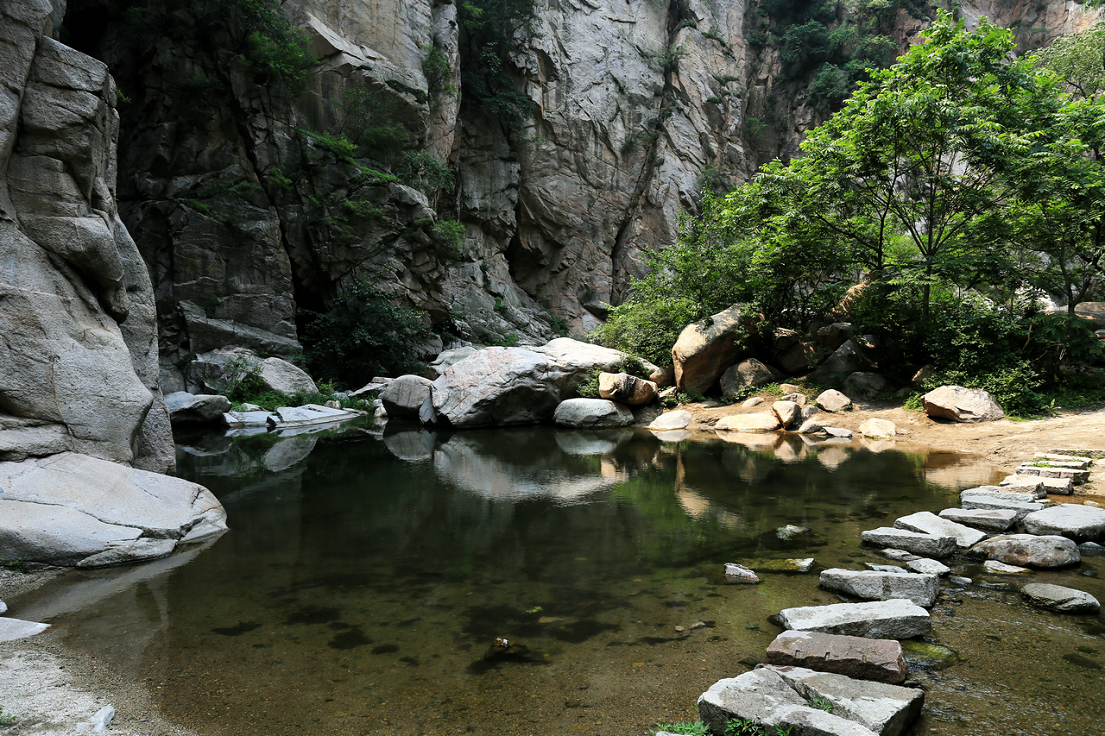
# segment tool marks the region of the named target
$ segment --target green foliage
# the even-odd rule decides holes
[[[260,361],[248,355],[242,354],[235,357],[229,361],[224,372],[222,385],[216,387],[232,401],[249,401],[251,397],[257,397],[263,395],[265,391],[265,384],[261,376],[262,367]]]
[[[357,152],[357,145],[342,134],[320,133],[304,129],[298,129],[296,130],[310,138],[321,148],[340,158],[351,159]]]
[[[701,721],[693,722],[656,723],[656,728],[652,733],[662,732],[666,732],[674,734],[686,734],[690,736],[709,736],[710,732],[706,725]]]
[[[579,384],[576,388],[576,392],[580,398],[596,399],[600,398],[599,381],[599,377],[602,372],[601,370],[595,370],[587,379]]]
[[[605,323],[596,330],[595,336],[603,345],[639,355],[659,366],[672,365],[671,350],[679,334],[686,325],[706,315],[701,305],[687,297],[658,295],[650,292],[636,294],[629,300],[611,311]]]
[[[431,154],[426,151],[404,151],[403,156],[403,163],[399,171],[404,181],[418,189],[430,197],[440,190],[444,189],[448,190],[453,188],[455,180],[453,172],[447,165],[440,162]]]
[[[4,714],[3,707],[0,707],[0,726],[8,726],[13,724],[16,722],[16,718],[9,714]]]
[[[460,259],[462,253],[461,248],[467,230],[463,223],[451,220],[442,220],[435,223],[431,229],[431,233],[441,253],[445,255],[451,260],[455,261]]]
[[[343,154],[353,156],[362,153],[385,161],[394,158],[410,141],[410,135],[405,126],[400,122],[402,102],[390,92],[363,87],[349,87],[343,94],[336,108],[338,127],[335,135],[341,140],[352,146],[352,151]]]
[[[330,310],[325,314],[301,309],[304,324],[301,334],[307,364],[312,374],[347,385],[359,385],[372,375],[399,375],[416,369],[419,346],[429,335],[422,312],[394,305],[393,301],[367,281],[361,280],[353,283],[335,300]]]
[[[518,346],[519,338],[515,333],[509,333],[499,338],[488,341],[488,346],[503,347],[509,347],[507,348]]]
[[[738,719],[730,719],[726,725],[725,736],[791,736],[794,727],[770,726],[761,724],[752,719]]]
[[[815,697],[808,702],[808,705],[813,708],[819,709],[829,713],[833,712],[833,706],[831,702],[821,697]]]
[[[462,0],[458,5],[463,96],[465,103],[477,105],[479,109],[499,118],[507,127],[517,130],[534,109],[534,102],[520,90],[512,77],[508,67],[510,53],[519,49],[520,45],[535,34],[536,17],[532,0]]]
[[[449,81],[453,72],[452,65],[436,44],[423,46],[422,50],[426,55],[422,64],[422,70],[427,83],[429,93],[434,96],[443,95],[455,95],[457,90]]]

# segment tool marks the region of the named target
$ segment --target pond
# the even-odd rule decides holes
[[[840,602],[816,583],[819,569],[888,562],[859,544],[860,533],[907,513],[953,507],[958,489],[995,481],[1001,476],[972,456],[893,447],[893,443],[806,443],[797,436],[665,441],[644,430],[571,431],[542,427],[435,434],[421,430],[382,432],[368,425],[333,434],[229,439],[207,436],[177,446],[181,475],[207,486],[224,502],[232,531],[210,545],[144,566],[68,574],[20,603],[24,615],[58,624],[68,645],[92,653],[148,687],[167,716],[204,734],[534,735],[647,733],[658,721],[696,720],[695,699],[716,680],[746,672],[780,630],[767,619],[785,607]],[[972,563],[958,559],[955,568],[975,581],[965,587],[946,585],[947,600],[935,607],[933,642],[953,651],[951,664],[914,661],[914,677],[927,691],[926,708],[913,734],[1100,734],[1105,633],[1098,617],[1060,616],[1026,608],[1007,577],[988,576]],[[807,574],[764,574],[759,586],[725,585],[722,563],[813,556],[817,565]],[[1031,574],[1037,581],[1072,585],[1105,600],[1103,558],[1088,557],[1074,570]],[[496,637],[510,641],[508,653],[487,657]],[[793,536],[778,530],[789,524],[809,529]]]

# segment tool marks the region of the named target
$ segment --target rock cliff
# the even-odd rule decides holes
[[[153,290],[146,266],[120,217],[116,203],[117,90],[105,64],[56,41],[60,18],[58,5],[47,0],[6,0],[0,4],[0,461],[72,451],[159,472],[171,471],[175,463],[168,416],[159,387],[156,319]]]

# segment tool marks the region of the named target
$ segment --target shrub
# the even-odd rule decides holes
[[[594,335],[603,345],[640,356],[659,366],[672,366],[671,350],[684,327],[705,315],[701,305],[688,297],[678,296],[649,298],[642,295],[634,297],[611,311],[606,322],[595,331]]]

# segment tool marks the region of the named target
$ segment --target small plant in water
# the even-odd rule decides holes
[[[665,732],[676,734],[687,734],[693,736],[709,736],[709,731],[705,724],[701,721],[691,722],[657,723],[656,728],[652,733]]]

